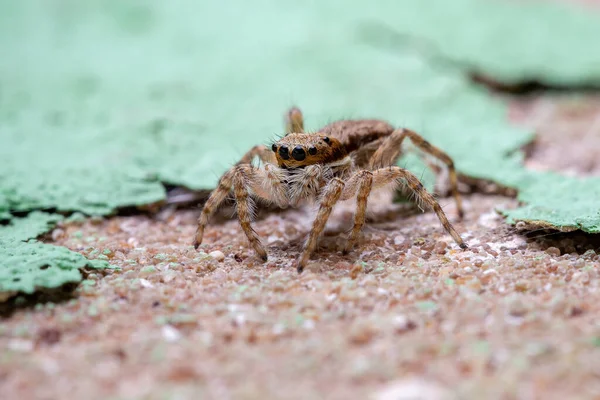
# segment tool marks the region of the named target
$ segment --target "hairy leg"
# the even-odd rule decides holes
[[[267,254],[256,233],[251,226],[252,214],[252,204],[249,195],[250,191],[258,197],[275,203],[281,206],[287,206],[285,187],[280,178],[281,172],[278,168],[268,164],[264,168],[256,168],[246,164],[235,166],[222,176],[217,187],[211,194],[204,206],[198,220],[198,226],[193,245],[197,249],[202,242],[204,230],[212,215],[233,188],[239,222],[251,245],[262,259],[266,261]]]
[[[453,160],[442,150],[432,145],[420,135],[408,129],[396,129],[385,140],[380,147],[370,159],[370,169],[382,168],[394,164],[402,149],[401,146],[405,138],[408,138],[416,147],[442,161],[448,168],[451,187],[451,190],[457,206],[457,210],[460,220],[464,215],[461,198],[458,189],[458,182]]]
[[[303,115],[300,109],[296,107],[292,107],[286,114],[285,125],[286,123],[285,132],[286,134],[293,133],[304,133],[304,126]]]
[[[302,272],[315,248],[317,243],[318,238],[322,232],[334,206],[340,198],[344,188],[344,184],[342,180],[338,178],[335,178],[324,188],[318,213],[313,223],[313,225],[297,263],[298,274]]]
[[[373,173],[370,171],[364,170],[356,173],[346,182],[345,187],[342,193],[340,200],[346,200],[356,195],[357,195],[357,206],[354,220],[354,224],[343,251],[346,255],[352,248],[358,239],[361,230],[365,223],[368,197],[370,195],[373,183]]]
[[[256,145],[250,149],[247,153],[245,153],[242,157],[236,164],[237,165],[247,164],[251,164],[255,157],[258,156],[260,160],[264,163],[276,163],[276,159],[274,154],[270,149],[263,145]]]
[[[234,167],[229,170],[221,177],[217,186],[211,193],[208,199],[205,203],[198,219],[198,224],[194,239],[193,244],[196,249],[202,244],[204,230],[211,217],[228,195],[233,185],[233,177],[238,167]]]
[[[276,204],[279,208],[287,208],[290,204],[288,197],[286,184],[284,182],[286,178],[285,172],[281,169],[271,164],[266,164],[262,169],[254,168],[254,175],[250,181],[250,188],[254,194],[260,198]]]
[[[444,229],[451,235],[454,240],[462,249],[466,249],[467,246],[461,237],[450,223],[438,202],[435,199],[423,186],[416,176],[409,171],[396,166],[383,168],[373,171],[373,188],[377,188],[392,184],[396,185],[405,184],[414,192],[419,203],[432,209],[437,215]]]
[[[240,225],[247,237],[251,245],[263,261],[267,261],[267,253],[258,236],[255,230],[252,228],[251,223],[253,216],[252,204],[249,195],[248,188],[250,184],[250,174],[253,169],[249,166],[239,166],[233,176],[233,186],[236,203],[236,209]]]

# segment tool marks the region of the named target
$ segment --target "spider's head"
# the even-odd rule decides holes
[[[307,133],[292,133],[287,135],[272,145],[272,150],[276,155],[277,161],[280,167],[290,169],[295,168],[299,168],[315,164],[327,164],[339,161],[346,157],[347,153],[342,143],[335,138],[317,133],[305,134]]]

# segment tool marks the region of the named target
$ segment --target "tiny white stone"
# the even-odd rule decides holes
[[[57,361],[53,359],[43,357],[38,360],[38,365],[43,369],[46,374],[51,375],[55,375],[59,373],[60,371],[60,367]]]
[[[404,315],[398,315],[394,317],[393,321],[393,325],[396,330],[398,330],[402,331],[408,329],[410,322],[408,318]]]
[[[385,289],[380,287],[380,288],[377,289],[378,294],[385,295],[387,295],[389,292]]]
[[[273,334],[277,335],[281,335],[285,330],[285,328],[283,324],[279,324],[279,323],[274,325],[272,330]]]
[[[361,260],[365,258],[366,257],[371,256],[369,255],[373,254],[373,251],[366,251],[362,252],[359,256],[359,260],[360,258]]]
[[[494,228],[500,220],[500,216],[495,212],[490,212],[483,214],[480,216],[478,221],[480,225],[482,225],[489,228]]]
[[[168,342],[173,342],[177,341],[181,338],[181,334],[177,329],[170,325],[166,325],[162,327],[161,332],[164,339]]]
[[[142,278],[141,280],[140,278],[140,283],[142,287],[147,288],[153,288],[154,286],[151,282],[147,280]]]
[[[309,330],[310,330],[314,329],[315,325],[315,323],[312,319],[308,319],[304,321],[302,325],[304,329]]]
[[[227,307],[229,312],[235,312],[240,309],[240,306],[237,304],[228,304]]]
[[[269,244],[272,244],[276,242],[281,240],[280,237],[279,237],[275,235],[270,235],[267,240],[268,245]]]
[[[435,400],[450,399],[451,397],[449,393],[446,389],[434,382],[425,380],[420,378],[408,378],[406,379],[393,382],[385,386],[380,390],[372,394],[369,398],[375,400]]]
[[[245,324],[246,320],[245,315],[243,314],[239,314],[234,317],[234,321],[236,326],[242,326]]]
[[[32,351],[34,346],[32,341],[31,340],[19,339],[11,339],[8,343],[8,348],[11,350],[21,352],[27,352]]]
[[[209,253],[209,257],[210,256],[216,260],[218,261],[222,261],[226,258],[225,257],[224,253],[218,250],[217,250]]]
[[[174,273],[170,271],[168,272],[163,274],[162,279],[164,283],[168,283],[172,281],[175,277],[175,273]]]
[[[394,243],[395,245],[399,245],[403,243],[406,239],[406,237],[402,235],[396,235],[398,236],[394,237]]]
[[[51,236],[52,236],[52,240],[56,241],[60,238],[64,236],[65,233],[63,229],[58,228],[53,230]]]

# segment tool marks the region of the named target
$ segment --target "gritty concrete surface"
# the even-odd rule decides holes
[[[59,226],[44,241],[72,248],[90,258],[107,259],[120,270],[91,273],[71,295],[54,293],[32,299],[22,297],[2,306],[4,317],[0,325],[0,391],[3,399],[266,399],[445,399],[600,399],[600,237],[576,233],[558,234],[542,231],[525,234],[505,224],[495,209],[517,206],[515,199],[475,194],[465,196],[466,219],[457,223],[453,201],[441,198],[444,208],[471,249],[461,252],[441,227],[434,213],[421,213],[409,207],[374,201],[375,210],[355,251],[344,257],[339,250],[352,217],[352,207],[339,208],[304,274],[299,277],[292,267],[310,223],[310,211],[262,212],[254,226],[269,248],[270,260],[263,265],[250,250],[235,219],[216,218],[206,232],[200,253],[190,247],[198,210],[168,210],[155,215],[121,216]],[[530,152],[528,166],[579,175],[598,174],[600,145],[600,99],[589,97],[574,99],[560,96],[515,99],[510,116],[515,123],[536,128],[539,138]]]
[[[356,251],[346,257],[336,250],[341,241],[337,226],[324,238],[307,271],[299,277],[291,266],[306,228],[304,212],[269,214],[256,223],[256,229],[269,245],[270,260],[263,266],[248,248],[236,221],[213,224],[207,231],[201,254],[189,247],[197,212],[179,211],[161,220],[144,216],[120,217],[57,228],[52,234],[56,242],[91,257],[107,258],[122,269],[105,275],[92,272],[75,292],[75,298],[61,303],[48,303],[15,312],[2,324],[0,382],[5,398],[118,398],[326,398],[337,399],[360,398],[554,398],[580,393],[585,398],[600,394],[600,300],[596,238],[583,235],[523,237],[502,222],[494,208],[515,205],[513,200],[500,197],[474,195],[466,197],[467,219],[456,225],[472,248],[461,252],[441,229],[435,215],[389,211],[386,222],[370,222]],[[431,393],[423,397],[396,397],[393,392],[404,393]],[[342,226],[352,219],[344,211],[337,216]],[[453,205],[445,206],[453,216]]]
[[[299,399],[316,398],[339,399],[507,399],[600,398],[600,344],[599,237],[591,235],[538,232],[524,234],[505,224],[495,209],[516,206],[515,199],[475,194],[465,196],[466,219],[455,224],[471,248],[462,252],[442,229],[434,214],[399,205],[377,204],[356,250],[346,257],[338,251],[352,218],[351,206],[338,209],[306,272],[299,277],[292,267],[310,223],[310,211],[262,212],[254,226],[267,245],[271,259],[263,265],[249,248],[236,221],[217,217],[207,230],[200,254],[190,246],[198,210],[164,211],[156,216],[122,216],[60,226],[45,241],[62,245],[92,258],[107,259],[121,270],[104,273],[91,272],[70,298],[31,305],[23,298],[4,307],[6,317],[0,326],[0,391],[5,399],[113,398],[118,399],[212,398],[219,399]],[[586,164],[587,152],[598,149],[599,131],[580,132],[597,120],[599,100],[584,101],[585,115],[573,114],[561,100],[532,99],[515,104],[513,120],[539,128],[538,145],[531,154],[530,165],[557,170],[572,168],[573,173],[591,173],[597,164]],[[587,151],[564,134],[571,131],[588,139]],[[450,198],[441,200],[451,220],[456,221],[455,208]],[[539,108],[551,107],[552,112],[542,113]]]

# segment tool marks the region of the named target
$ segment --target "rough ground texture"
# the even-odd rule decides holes
[[[102,254],[123,270],[103,276],[92,272],[76,292],[77,300],[35,306],[35,310],[16,312],[2,328],[2,388],[6,398],[24,398],[33,395],[57,398],[64,394],[89,398],[172,398],[204,395],[208,398],[364,398],[391,385],[409,385],[418,383],[393,383],[401,377],[421,376],[424,386],[441,385],[446,394],[471,398],[489,398],[502,393],[507,397],[542,398],[578,393],[587,396],[600,394],[597,377],[600,358],[598,268],[597,244],[585,236],[528,240],[507,228],[493,208],[514,202],[500,197],[468,196],[468,220],[458,225],[472,249],[458,252],[432,213],[409,217],[389,212],[385,222],[371,224],[355,253],[345,258],[335,251],[341,239],[339,234],[325,237],[307,272],[299,278],[291,266],[307,227],[304,213],[270,214],[255,227],[269,244],[271,260],[262,266],[248,248],[235,221],[211,226],[200,255],[188,245],[194,230],[195,212],[178,212],[162,221],[145,217],[120,217],[105,221],[61,228],[58,242],[91,258]],[[91,240],[83,240],[74,234],[80,231]],[[352,216],[342,214],[339,220],[349,222]]]
[[[299,277],[291,267],[309,223],[306,212],[263,213],[254,226],[269,246],[270,260],[262,265],[249,249],[236,222],[218,217],[207,231],[201,254],[189,247],[198,211],[163,212],[158,216],[133,216],[66,224],[52,231],[53,242],[93,258],[107,259],[122,270],[90,273],[71,301],[41,303],[29,310],[27,298],[4,305],[11,316],[1,327],[0,388],[6,398],[62,398],[66,392],[73,398],[243,398],[374,398],[387,399],[410,398],[439,399],[446,398],[591,399],[600,396],[599,256],[599,244],[595,235],[535,232],[525,237],[503,223],[495,209],[516,207],[515,200],[495,196],[473,195],[466,197],[467,218],[456,225],[471,247],[469,251],[457,250],[432,213],[421,214],[399,205],[377,207],[355,252],[343,257],[337,250],[344,237],[338,233],[351,223],[351,212],[340,207],[306,273]],[[514,103],[513,117],[522,124],[539,124],[541,143],[528,163],[546,171],[570,160],[574,169],[578,164],[577,144],[561,140],[560,127],[594,120],[599,108],[570,122],[563,116],[569,101],[540,98]],[[535,109],[540,102],[550,102],[556,111],[536,120]],[[555,151],[553,137],[561,150],[561,160],[542,156]],[[455,216],[452,201],[442,200],[451,219]]]

